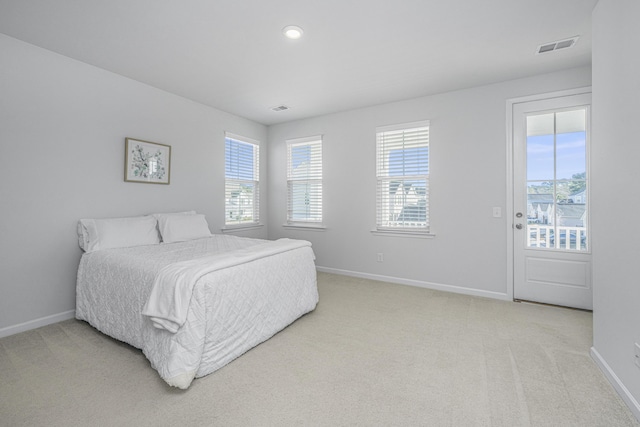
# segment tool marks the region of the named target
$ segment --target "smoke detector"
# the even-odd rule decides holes
[[[278,106],[270,107],[271,110],[276,112],[285,111],[291,108],[285,105],[280,105]]]
[[[570,38],[548,43],[538,46],[537,51],[536,49],[536,54],[540,54],[570,48],[574,46],[579,38],[579,35],[574,37]]]

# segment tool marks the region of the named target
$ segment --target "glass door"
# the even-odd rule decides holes
[[[513,251],[514,299],[538,302],[587,309],[592,308],[591,261],[589,231],[589,129],[590,93],[536,100],[513,104]]]
[[[588,251],[588,204],[586,107],[564,111],[540,113],[532,113],[526,116],[526,133],[527,213],[527,246],[530,248],[577,251]]]

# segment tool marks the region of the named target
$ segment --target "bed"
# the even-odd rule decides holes
[[[188,212],[183,214],[158,214],[132,219],[80,220],[79,227],[80,246],[85,250],[78,267],[76,302],[76,317],[87,322],[103,333],[140,349],[167,384],[183,389],[188,388],[193,379],[210,374],[275,334],[317,306],[318,296],[314,255],[310,243],[304,240],[282,239],[271,241],[227,235],[210,235],[203,216]]]

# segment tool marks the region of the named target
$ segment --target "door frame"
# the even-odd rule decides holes
[[[589,94],[593,92],[591,86],[558,91],[507,99],[506,104],[506,189],[506,204],[505,209],[507,246],[507,270],[506,274],[507,292],[507,298],[514,301],[514,287],[515,283],[514,270],[515,255],[514,246],[514,160],[513,110],[515,105],[528,102],[564,97],[574,95]]]

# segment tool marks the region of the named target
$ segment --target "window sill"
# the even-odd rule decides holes
[[[263,227],[263,224],[245,224],[241,225],[231,225],[221,228],[222,233],[229,233],[238,231],[242,231],[261,228]]]
[[[385,230],[375,229],[370,232],[375,235],[393,237],[402,237],[415,238],[430,239],[435,238],[435,234],[429,232],[405,230]]]
[[[307,230],[314,231],[324,231],[326,230],[326,226],[319,224],[311,224],[297,223],[287,224],[289,223],[281,225],[283,226],[283,227],[291,229]]]

